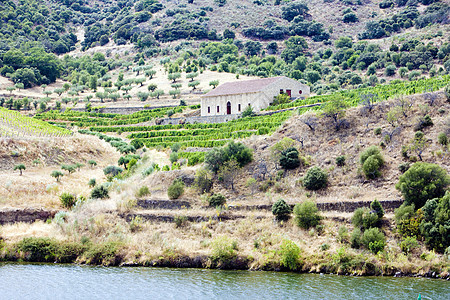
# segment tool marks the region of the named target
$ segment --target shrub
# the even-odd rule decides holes
[[[307,190],[318,190],[327,186],[328,182],[328,176],[325,171],[324,171],[320,168],[316,166],[311,168],[307,171],[307,172],[303,180],[303,184]]]
[[[88,182],[89,187],[93,188],[94,187],[96,186],[96,180],[95,178],[91,178]]]
[[[29,237],[24,239],[18,243],[17,248],[26,255],[23,260],[33,262],[55,262],[55,255],[57,244],[54,240],[47,238],[41,238]]]
[[[385,246],[385,237],[383,233],[377,228],[370,228],[363,233],[361,240],[362,244],[368,249],[375,254],[383,250]]]
[[[381,135],[382,131],[383,130],[379,127],[375,128],[374,131],[375,135]]]
[[[184,183],[179,179],[175,179],[169,187],[167,192],[169,199],[178,199],[184,192]]]
[[[341,167],[345,165],[346,157],[344,155],[336,157],[335,161],[337,166],[340,166]]]
[[[199,194],[207,193],[211,190],[212,186],[212,181],[209,174],[207,170],[203,168],[200,168],[196,173],[194,181],[194,185],[196,189]]]
[[[448,138],[445,132],[441,132],[440,134],[439,132],[438,139],[438,143],[444,146],[446,146],[448,143]]]
[[[450,101],[450,82],[449,85],[448,83],[444,89],[444,93],[446,97],[447,101]]]
[[[174,219],[175,224],[177,228],[181,227],[185,225],[187,223],[188,219],[186,216],[175,216]]]
[[[420,208],[425,204],[428,199],[438,198],[443,196],[447,187],[450,183],[450,177],[447,173],[446,170],[437,165],[428,163],[418,162],[411,166],[411,168],[402,175],[400,177],[396,187],[402,194],[406,204],[414,204],[416,208]]]
[[[97,186],[92,190],[91,194],[91,198],[94,199],[102,199],[109,198],[109,192],[107,188],[103,185],[99,185],[101,186]]]
[[[301,251],[297,244],[289,240],[284,240],[280,247],[280,252],[279,250],[280,258],[280,262],[283,267],[287,268],[292,271],[294,271],[298,269],[300,265],[300,261],[299,260]]]
[[[136,194],[136,195],[138,198],[146,196],[150,194],[150,191],[148,187],[146,186],[142,186],[138,191]]]
[[[358,208],[354,213],[352,219],[352,223],[355,227],[359,227],[363,229],[368,229],[377,226],[379,221],[378,215],[375,213],[370,211],[370,209],[366,208]]]
[[[138,216],[136,216],[132,218],[129,224],[130,231],[133,232],[137,232],[141,230],[142,229],[143,221],[142,217]]]
[[[102,170],[107,177],[108,175],[113,177],[117,175],[122,172],[123,172],[123,169],[119,167],[115,166],[108,166]]]
[[[407,254],[411,253],[414,249],[418,248],[419,245],[417,239],[414,237],[405,237],[400,244],[400,247],[402,251],[406,254]]]
[[[443,198],[428,200],[423,207],[423,220],[420,225],[420,230],[425,239],[425,243],[431,248],[437,251],[442,252],[448,247],[450,246],[450,239],[448,238],[450,235],[450,193],[448,192]]]
[[[395,222],[398,224],[403,220],[409,219],[415,215],[415,210],[414,205],[408,205],[405,203],[403,203],[400,207],[394,210],[395,218]]]
[[[340,243],[344,243],[348,242],[349,238],[348,230],[346,226],[341,226],[338,231],[338,238],[337,238]]]
[[[379,219],[383,218],[384,214],[384,210],[380,202],[376,199],[371,202],[370,206],[373,212],[374,211],[376,213]]]
[[[220,236],[222,237],[218,237],[212,242],[211,246],[212,250],[211,257],[213,261],[220,263],[225,263],[236,257],[236,243],[230,239],[231,238],[224,236]]]
[[[381,152],[379,148],[375,146],[371,146],[361,153],[360,158],[360,162],[362,166],[362,169],[366,177],[372,179],[376,178],[380,176],[380,169],[384,164],[384,160],[381,154]]]
[[[353,230],[353,231],[350,238],[350,244],[352,248],[359,249],[361,246],[361,231],[358,227]]]
[[[272,212],[278,222],[279,221],[286,220],[290,218],[291,210],[290,206],[282,199],[280,199],[272,205]]]
[[[226,199],[223,195],[219,193],[220,194],[214,194],[208,197],[208,200],[209,206],[214,207],[219,207],[225,204],[226,203]]]
[[[284,169],[293,169],[297,168],[300,164],[299,155],[299,153],[297,149],[293,147],[291,147],[284,150],[282,151],[279,163]]]
[[[76,201],[76,199],[75,195],[66,192],[60,195],[60,200],[63,207],[70,208],[74,206]]]
[[[295,221],[298,226],[302,228],[307,229],[314,227],[318,225],[322,217],[318,213],[318,209],[316,204],[312,201],[306,201],[295,205],[294,209]]]
[[[247,117],[253,117],[255,114],[252,107],[251,106],[247,106],[242,113],[242,117],[244,118]]]
[[[421,131],[427,127],[433,126],[434,125],[430,116],[429,115],[425,115],[424,117],[419,118],[416,125],[414,127],[414,131]]]
[[[410,167],[412,165],[408,162],[404,162],[406,163],[401,163],[398,167],[398,168],[401,173],[405,173]]]

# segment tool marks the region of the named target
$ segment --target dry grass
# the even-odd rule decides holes
[[[102,170],[105,166],[117,163],[118,153],[109,144],[92,136],[77,135],[69,138],[52,139],[14,140],[15,139],[0,140],[1,145],[0,152],[0,207],[35,207],[60,208],[59,197],[61,193],[68,192],[89,197],[90,190],[87,184],[91,178],[96,178],[98,184],[106,180]],[[60,170],[60,164],[71,164],[77,162],[85,164],[81,170],[69,175],[66,171],[58,183],[50,174],[54,170]],[[14,164],[24,163],[27,169],[23,173],[20,177],[18,171],[12,171]],[[92,169],[87,163],[89,159],[97,161],[98,165]],[[38,158],[42,163],[33,167],[32,161]],[[17,157],[11,157],[13,153],[17,153]]]

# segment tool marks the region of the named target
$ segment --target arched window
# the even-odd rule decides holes
[[[229,100],[227,103],[227,114],[231,114],[231,104]]]

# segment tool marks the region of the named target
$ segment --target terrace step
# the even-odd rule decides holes
[[[327,202],[317,203],[318,211],[329,211],[346,212],[350,213],[354,211],[359,208],[370,207],[371,201],[353,201],[351,202]],[[272,209],[272,205],[229,205],[228,208],[235,211],[244,210],[250,211],[255,210],[264,210],[269,211]],[[379,201],[386,212],[392,212],[403,204],[403,200],[399,199],[393,200],[383,200]],[[291,204],[291,209],[295,206]]]
[[[138,200],[137,202],[137,206],[144,209],[182,209],[191,208],[191,204],[187,201],[177,200]]]

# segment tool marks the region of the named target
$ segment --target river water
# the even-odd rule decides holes
[[[100,267],[48,264],[8,264],[0,264],[0,299],[131,299],[414,299],[418,298],[420,292],[422,299],[450,299],[450,282],[443,280],[420,278],[360,277],[351,277],[332,275],[302,274],[271,272],[231,271],[192,269],[147,268],[143,267],[132,268]]]

